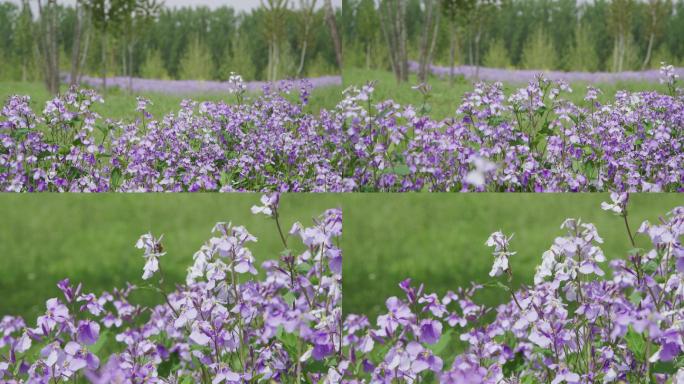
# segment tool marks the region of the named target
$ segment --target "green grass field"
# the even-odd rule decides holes
[[[608,194],[382,194],[344,196],[344,236],[342,244],[344,255],[343,309],[345,313],[363,313],[373,318],[384,311],[386,297],[403,295],[397,284],[408,276],[416,283],[424,283],[428,292],[444,293],[460,286],[469,286],[470,281],[485,283],[493,281],[488,276],[493,260],[490,249],[483,244],[491,233],[500,230],[507,234],[514,234],[511,247],[518,253],[510,259],[516,283],[532,284],[534,269],[541,261],[541,255],[553,242],[555,237],[565,235],[559,227],[565,218],[579,218],[596,224],[605,242],[602,247],[607,258],[623,257],[631,247],[621,218],[600,209],[600,203],[609,199]],[[677,205],[684,205],[684,196],[676,194],[639,194],[630,197],[630,224],[635,231],[644,219],[654,221]],[[480,295],[483,301],[490,304],[499,303],[507,296],[499,288],[488,288]],[[637,241],[646,246],[643,238]]]
[[[232,95],[223,94],[179,95],[170,95],[159,93],[129,94],[126,90],[110,89],[105,98],[105,103],[93,108],[105,118],[120,119],[127,121],[131,121],[137,118],[139,114],[135,112],[136,104],[136,96],[143,96],[148,98],[154,103],[148,110],[156,117],[161,118],[164,114],[177,111],[182,100],[189,98],[198,101],[225,101],[232,104],[235,100]],[[5,100],[12,95],[27,95],[32,97],[31,106],[34,112],[41,112],[45,104],[51,97],[42,83],[38,82],[0,82],[0,103],[4,104]],[[321,109],[332,109],[340,102],[343,86],[331,86],[316,89],[312,91],[306,111],[317,114]],[[295,92],[289,96],[292,100],[296,100],[299,92]],[[249,95],[250,99],[256,95]]]
[[[388,71],[353,68],[346,68],[343,74],[343,78],[345,86],[355,85],[360,86],[372,80],[377,80],[374,96],[375,101],[391,99],[403,105],[410,105],[419,106],[422,102],[422,96],[417,91],[412,89],[418,82],[416,75],[412,73],[407,84],[397,84],[393,74]],[[430,114],[433,118],[440,119],[454,116],[456,110],[460,104],[463,95],[473,90],[473,81],[457,78],[452,87],[447,79],[441,79],[432,75],[428,81],[432,88],[431,96],[429,103],[432,109]],[[666,87],[660,84],[633,82],[619,82],[612,84],[591,84],[603,91],[599,101],[606,102],[612,99],[617,91],[622,90],[638,91],[655,90],[666,92]],[[575,83],[570,85],[574,93],[564,96],[578,105],[585,105],[584,99],[587,83]],[[525,84],[504,84],[506,94],[510,94],[512,90],[519,88]]]
[[[262,215],[253,215],[250,211],[251,206],[258,203],[260,194],[104,194],[93,195],[71,194],[46,194],[24,195],[2,194],[0,198],[0,211],[3,219],[0,223],[0,318],[6,314],[23,315],[31,324],[35,316],[43,312],[46,299],[60,294],[56,286],[57,281],[67,277],[73,282],[82,282],[86,292],[99,293],[117,287],[125,287],[125,282],[140,284],[144,262],[141,251],[133,247],[140,235],[149,231],[156,235],[164,235],[164,244],[168,253],[160,260],[168,283],[184,281],[186,268],[191,265],[193,255],[210,236],[213,225],[219,221],[231,221],[237,225],[243,225],[260,240],[250,248],[258,260],[275,259],[283,249],[274,221]],[[326,209],[340,206],[339,196],[330,194],[302,195],[283,195],[281,207],[282,224],[287,231],[295,220],[305,225]],[[145,302],[158,302],[158,297],[142,294],[135,299]]]

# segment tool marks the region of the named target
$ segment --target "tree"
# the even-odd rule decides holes
[[[357,33],[361,41],[365,56],[365,64],[366,68],[370,68],[371,64],[371,51],[377,39],[378,26],[379,22],[378,15],[375,8],[375,0],[361,0],[356,11]]]
[[[311,28],[314,21],[314,13],[317,1],[318,0],[300,0],[300,22],[301,30],[300,34],[301,38],[301,45],[299,65],[298,66],[296,76],[301,77],[307,52],[308,44],[309,44]]]
[[[612,72],[618,72],[623,71],[627,46],[627,40],[630,33],[630,27],[632,16],[632,11],[634,0],[613,0],[610,6],[609,19],[609,24],[614,40],[614,45],[612,59]]]
[[[185,52],[181,61],[180,78],[186,80],[211,80],[214,71],[211,59],[211,55],[206,45],[202,44],[199,37],[195,37],[191,42]]]
[[[128,77],[128,86],[130,92],[132,89],[133,59],[134,49],[149,27],[151,22],[158,17],[161,10],[162,4],[156,0],[128,0],[121,3],[122,8],[120,11],[121,16],[120,25],[121,32],[122,58],[123,75]]]
[[[425,11],[425,15],[423,23],[423,28],[420,45],[419,65],[418,80],[421,82],[426,82],[428,77],[429,67],[431,63],[431,59],[437,37],[437,35],[439,24],[439,17],[441,13],[439,9],[435,9],[435,5],[436,0],[424,0]]]
[[[60,80],[59,77],[59,60],[58,25],[58,10],[56,0],[48,0],[44,6],[42,0],[38,0],[38,7],[40,18],[40,51],[42,56],[43,62],[44,79],[46,87],[51,94],[56,95],[59,91]]]
[[[261,4],[266,10],[266,33],[268,37],[268,68],[267,81],[275,81],[278,77],[278,68],[280,64],[280,57],[281,51],[280,46],[284,33],[284,17],[289,1],[287,0],[261,0]]]
[[[70,85],[74,85],[80,83],[80,72],[87,56],[90,39],[89,27],[90,25],[90,13],[89,8],[86,4],[86,0],[77,0],[75,6],[75,14],[76,20],[74,26],[74,30],[71,61],[70,81]],[[85,34],[85,43],[82,41]]]
[[[334,48],[337,65],[339,70],[342,70],[343,66],[343,58],[342,43],[341,39],[337,25],[334,8],[333,8],[331,0],[324,0],[325,19],[329,29]]]
[[[575,30],[575,40],[570,52],[569,62],[571,70],[586,71],[593,72],[598,70],[598,57],[592,41],[587,32],[587,27],[582,23],[578,23]]]
[[[21,68],[21,81],[28,81],[29,70],[33,63],[34,57],[34,49],[35,45],[34,40],[33,15],[28,0],[22,0],[22,7],[16,24],[15,35],[15,52],[19,60]]]
[[[664,25],[663,21],[672,11],[672,4],[671,0],[648,0],[648,4],[647,9],[649,20],[647,31],[649,36],[646,56],[641,67],[643,69],[647,68],[650,62],[655,39],[662,35]]]
[[[441,9],[448,21],[449,29],[449,69],[450,67],[449,76],[450,84],[453,85],[454,77],[454,71],[458,38],[458,26],[457,22],[459,17],[467,15],[471,11],[475,4],[474,0],[441,0]]]
[[[500,68],[507,68],[511,66],[511,62],[508,55],[506,48],[502,39],[495,39],[490,45],[485,55],[483,60],[483,64],[487,67]]]
[[[522,60],[522,64],[525,69],[546,70],[554,69],[554,56],[553,52],[555,52],[552,42],[540,26],[528,39],[523,49]]]
[[[102,89],[103,94],[106,95],[107,91],[107,62],[109,33],[114,30],[121,21],[126,12],[131,9],[130,3],[136,0],[90,0],[89,5],[93,23],[100,33],[101,41],[101,67]]]
[[[406,0],[381,0],[379,13],[380,17],[382,30],[389,49],[391,66],[398,84],[399,83],[408,81],[408,64],[407,45],[406,22]]]

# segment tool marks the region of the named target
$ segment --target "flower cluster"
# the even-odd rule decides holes
[[[47,300],[45,313],[32,324],[27,324],[21,318],[6,316],[0,322],[0,382],[56,383],[86,380],[95,383],[280,383],[321,382],[329,376],[328,367],[337,365],[342,356],[341,271],[341,254],[338,243],[342,231],[341,212],[332,208],[322,215],[308,228],[296,222],[289,234],[281,234],[285,250],[279,259],[262,262],[260,278],[249,245],[258,240],[243,227],[225,223],[216,224],[212,236],[194,256],[185,281],[170,292],[165,291],[161,282],[163,277],[158,258],[165,253],[160,239],[148,234],[142,236],[136,246],[144,251],[146,261],[143,277],[150,285],[132,286],[99,295],[84,292],[81,285],[74,286],[68,279],[57,284],[64,296]],[[129,297],[132,291],[147,289],[159,292],[161,304],[151,307],[136,306]],[[272,209],[277,210],[277,200],[270,199]]]
[[[506,280],[487,284],[492,289],[503,288],[510,297],[505,303],[493,308],[476,304],[472,296],[484,287],[480,285],[449,292],[442,297],[415,286],[408,279],[400,284],[405,298],[391,297],[386,301],[387,313],[378,317],[374,326],[363,316],[350,315],[345,319],[343,344],[348,358],[339,368],[344,383],[435,382],[461,384],[492,383],[684,383],[684,303],[684,207],[677,207],[658,223],[643,222],[637,233],[650,239],[650,249],[633,248],[627,259],[615,258],[608,263],[613,276],[604,273],[606,259],[600,247],[602,240],[594,225],[569,218],[561,227],[567,234],[556,239],[550,249],[544,253],[534,279],[534,285],[513,289]],[[508,237],[497,231],[486,243],[495,248],[493,275],[498,277],[503,270],[511,270],[503,259],[510,255]],[[621,215],[627,219],[626,198],[615,196],[613,203],[607,203],[605,208],[613,212],[613,204],[622,204]],[[633,233],[625,226],[631,240]]]
[[[89,108],[101,99],[94,92],[75,89],[49,102],[40,117],[31,110],[28,97],[11,96],[0,113],[0,191],[227,191],[311,191],[315,192],[370,191],[680,191],[684,189],[684,95],[673,90],[669,95],[652,92],[618,92],[611,103],[603,105],[596,100],[597,90],[589,87],[584,106],[562,99],[562,94],[572,91],[565,82],[552,82],[541,76],[507,96],[501,83],[475,85],[474,91],[465,95],[453,118],[437,121],[424,115],[429,109],[429,86],[419,87],[424,103],[418,112],[411,106],[402,107],[391,100],[377,102],[373,101],[374,83],[345,90],[343,99],[334,110],[314,115],[304,112],[311,86],[307,81],[264,86],[264,94],[244,104],[241,91],[236,93],[237,104],[184,101],[179,111],[156,119],[147,112],[147,100],[139,99],[137,109],[141,117],[129,122],[104,120]],[[299,85],[299,101],[294,103],[288,95]],[[674,88],[675,76],[664,71],[668,83]],[[237,75],[232,83],[241,89]]]

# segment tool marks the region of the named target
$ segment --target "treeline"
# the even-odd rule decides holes
[[[0,1],[0,79],[33,81],[43,79],[51,87],[49,78],[69,73],[76,78],[85,74],[100,76],[128,76],[152,78],[207,80],[226,80],[231,72],[237,72],[247,80],[269,80],[292,77],[316,76],[339,73],[339,65],[335,45],[331,40],[342,11],[329,7],[329,1],[321,0],[267,0],[250,12],[237,12],[228,6],[212,9],[205,7],[167,8],[159,0],[78,0],[75,6],[64,6],[55,0],[39,1],[38,15],[32,11],[28,0],[23,0],[21,4]]]
[[[392,68],[399,79],[405,76],[405,60],[416,60],[425,68],[429,62],[446,66],[464,64],[506,68],[547,69],[593,71],[623,71],[657,67],[661,61],[680,65],[684,65],[684,0],[650,0],[646,1],[624,0],[595,0],[584,2],[571,0],[343,0],[343,31],[347,64],[359,67],[378,68]]]

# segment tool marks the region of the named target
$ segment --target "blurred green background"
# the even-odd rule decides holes
[[[468,287],[471,281],[482,283],[492,281],[488,276],[493,260],[490,249],[483,244],[491,233],[500,230],[509,235],[515,234],[510,247],[518,253],[510,260],[516,283],[532,284],[535,267],[541,262],[541,255],[553,242],[556,237],[564,234],[559,225],[567,218],[578,218],[595,224],[604,240],[602,248],[607,258],[623,257],[631,247],[621,218],[600,209],[600,202],[609,200],[609,194],[393,194],[349,195],[344,198],[344,235],[342,247],[344,253],[343,308],[345,313],[364,313],[373,319],[385,310],[385,300],[392,295],[400,296],[404,293],[398,288],[398,283],[409,276],[415,284],[424,283],[427,291],[441,294],[461,286]],[[684,195],[672,194],[640,194],[630,196],[629,219],[632,230],[636,230],[644,219],[654,221],[678,205],[684,205]],[[507,296],[498,288],[486,288],[477,298],[489,304],[499,303]],[[645,238],[638,239],[639,244],[646,245]]]
[[[99,293],[117,287],[125,287],[126,281],[140,285],[144,261],[141,251],[133,246],[141,234],[151,231],[155,236],[164,235],[163,243],[168,253],[160,260],[168,284],[184,281],[186,268],[191,265],[193,255],[210,236],[213,225],[219,221],[231,221],[236,225],[243,225],[260,240],[249,248],[259,261],[276,258],[283,249],[274,221],[263,215],[253,215],[250,210],[251,206],[259,203],[260,194],[34,194],[28,195],[0,194],[0,269],[0,317],[8,314],[24,316],[31,325],[36,316],[44,312],[45,300],[60,294],[56,286],[58,281],[67,277],[73,282],[83,282],[85,292]],[[296,220],[306,225],[328,208],[340,207],[340,195],[326,194],[307,195],[287,194],[281,198],[281,224],[286,232]],[[141,302],[157,302],[160,298],[142,290],[135,299]]]

